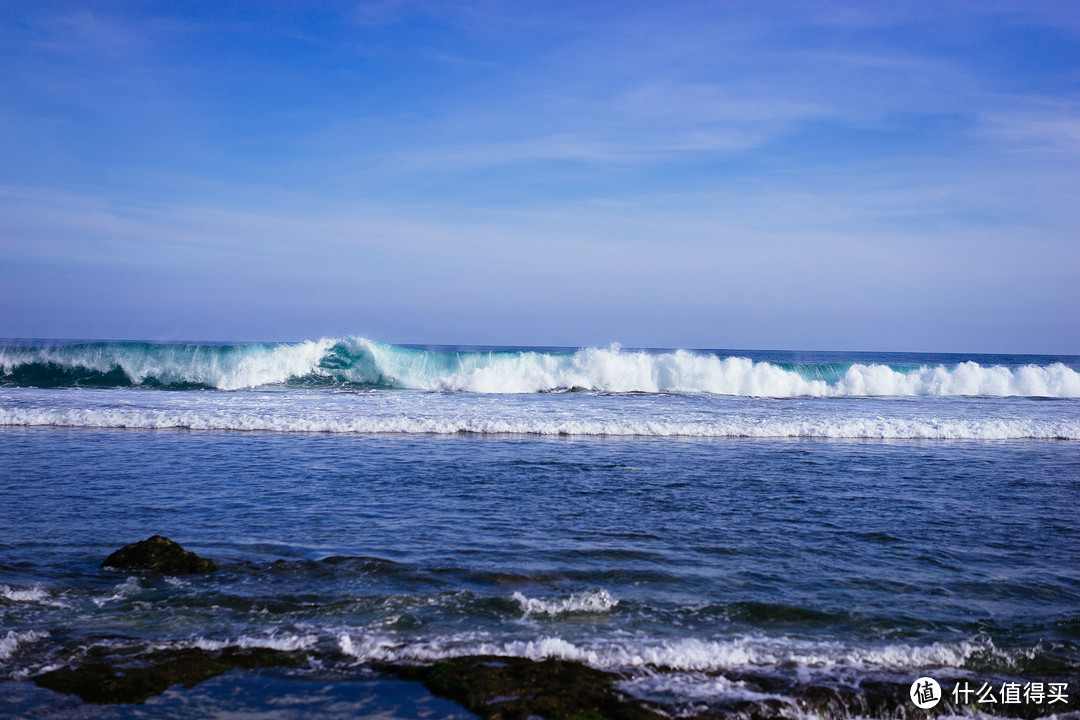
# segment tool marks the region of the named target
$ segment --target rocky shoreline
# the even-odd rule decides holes
[[[908,697],[910,684],[864,681],[855,689],[795,683],[759,672],[726,672],[716,679],[738,684],[745,693],[725,704],[674,706],[660,698],[643,699],[628,692],[626,686],[645,674],[663,675],[665,668],[634,669],[634,673],[598,669],[576,661],[468,654],[427,664],[376,663],[350,667],[422,684],[431,694],[451,701],[485,720],[604,720],[660,720],[674,716],[695,720],[799,718],[921,718],[980,713],[1025,718],[1052,716],[1080,720],[1080,711],[1072,697],[1068,705],[955,706],[948,697],[930,711],[917,710]],[[102,705],[141,703],[178,685],[188,688],[232,670],[304,668],[321,659],[307,652],[231,646],[213,651],[196,648],[171,649],[113,658],[102,656],[75,666],[52,669],[29,678],[37,686],[81,698],[86,703]],[[102,564],[103,568],[170,573],[202,573],[217,570],[213,561],[186,550],[166,537],[154,536],[113,553]]]
[[[726,678],[741,683],[755,697],[720,706],[676,708],[630,696],[619,687],[631,677],[622,673],[593,668],[579,662],[553,659],[536,661],[519,657],[481,655],[454,657],[423,665],[378,663],[365,666],[384,675],[422,684],[431,694],[451,701],[486,720],[526,720],[531,717],[553,720],[661,720],[675,716],[692,720],[761,720],[803,718],[916,718],[982,714],[1024,718],[1080,718],[1074,703],[1050,713],[1047,706],[1009,706],[1007,713],[998,708],[957,707],[947,700],[931,711],[918,710],[909,702],[907,685],[882,682],[850,690],[811,685],[794,690],[774,679],[747,674]],[[161,651],[113,662],[99,661],[49,671],[30,678],[37,686],[80,697],[84,702],[102,705],[140,703],[179,684],[187,688],[231,670],[254,670],[262,668],[297,668],[311,661],[307,654],[256,648],[228,647],[215,652],[195,648]]]

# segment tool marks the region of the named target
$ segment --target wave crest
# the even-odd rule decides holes
[[[35,630],[17,631],[12,630],[0,638],[0,662],[10,658],[14,655],[20,644],[31,643],[35,642],[41,639],[49,637],[49,633]]]
[[[782,637],[746,636],[723,640],[634,638],[611,642],[577,642],[556,636],[498,642],[479,634],[472,634],[435,638],[422,642],[401,642],[387,636],[361,635],[355,639],[347,632],[338,636],[339,649],[345,654],[362,661],[427,662],[468,655],[497,655],[527,658],[538,661],[551,658],[579,662],[605,669],[644,667],[683,671],[716,672],[752,667],[798,666],[802,668],[830,670],[837,668],[903,671],[919,668],[938,667],[964,668],[971,658],[989,654],[1007,661],[1012,655],[997,649],[988,638],[974,638],[951,643],[920,645],[898,643],[878,646],[853,646],[838,642],[818,642]]]
[[[693,393],[765,397],[951,396],[1080,397],[1080,373],[1060,362],[1017,367],[985,366],[971,360],[951,366],[898,366],[851,363],[783,364],[706,352],[674,351],[623,351],[617,346],[562,352],[534,350],[453,351],[407,348],[359,338],[325,339],[298,343],[229,345],[189,345],[134,343],[91,343],[66,345],[0,346],[0,383],[11,386],[60,387],[73,386],[191,388],[237,390],[284,384],[292,386],[318,385],[412,389],[426,391],[506,394],[579,390],[607,393]]]
[[[619,603],[606,591],[601,589],[593,591],[574,594],[568,597],[551,599],[529,598],[517,591],[513,594],[512,599],[519,604],[524,615],[547,615],[553,617],[564,614],[577,613],[605,613],[610,611]]]

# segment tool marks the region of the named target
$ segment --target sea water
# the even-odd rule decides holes
[[[371,672],[375,662],[425,662],[471,653],[564,658],[623,673],[620,690],[678,713],[723,708],[760,693],[745,678],[771,678],[770,696],[792,704],[811,686],[858,689],[875,681],[905,685],[924,675],[954,685],[1065,684],[1069,703],[976,708],[1014,717],[1075,710],[1080,681],[1080,358],[1064,357],[657,350],[403,347],[352,338],[301,343],[248,345],[6,342],[0,354],[0,715],[136,717],[134,709],[91,709],[24,681],[43,670],[169,648],[266,647],[303,652],[308,661],[297,668],[216,680],[151,701],[155,717],[270,711],[286,698],[316,715],[464,716],[461,710]],[[159,533],[217,561],[222,570],[207,576],[169,576],[101,570],[110,551]]]

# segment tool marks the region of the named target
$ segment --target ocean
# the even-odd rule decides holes
[[[618,673],[617,692],[669,714],[744,717],[755,702],[782,717],[925,717],[907,695],[917,678],[934,678],[943,696],[940,713],[1080,717],[1080,358],[1052,356],[594,348],[495,348],[399,346],[358,338],[270,344],[0,341],[0,718],[269,717],[467,718],[474,715],[385,668],[476,655],[564,660]],[[38,674],[103,660],[135,662],[163,649],[277,648],[303,657],[296,666],[237,670],[130,705],[92,705],[32,683]],[[215,574],[177,575],[100,568],[111,551],[158,533],[218,562]],[[861,699],[894,692],[895,702],[877,715]],[[842,701],[807,710],[825,688]]]

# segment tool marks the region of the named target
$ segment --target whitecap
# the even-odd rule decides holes
[[[604,613],[609,612],[619,603],[606,590],[600,589],[592,591],[575,594],[568,597],[543,599],[539,598],[529,598],[518,592],[513,593],[512,599],[518,603],[525,615],[547,615],[552,617],[563,614],[572,613]]]

